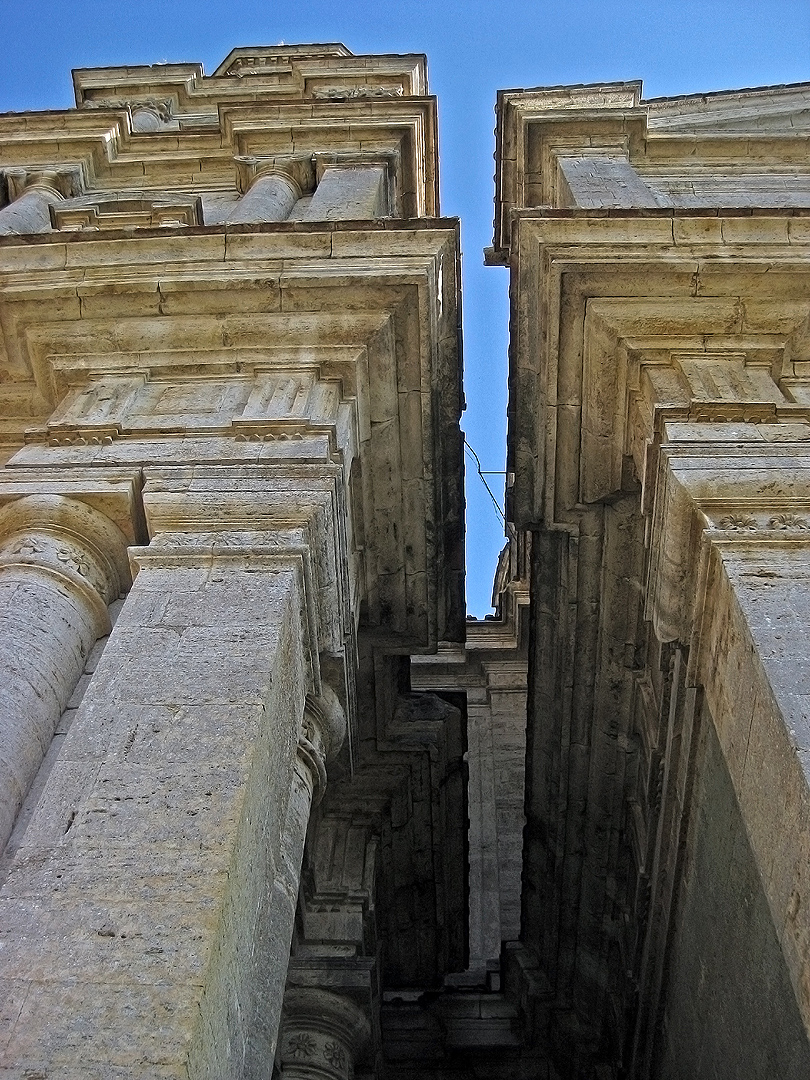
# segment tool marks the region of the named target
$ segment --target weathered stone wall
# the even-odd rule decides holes
[[[810,1075],[810,1048],[742,815],[709,710],[702,709],[692,829],[680,903],[672,942],[660,1058],[654,1074],[665,1080],[799,1080]]]

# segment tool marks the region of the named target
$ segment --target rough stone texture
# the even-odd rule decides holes
[[[48,752],[3,862],[0,1073],[99,1076],[269,1077],[272,1071],[291,949],[299,968],[361,1008],[372,1029],[367,1066],[379,1060],[381,979],[398,971],[431,986],[464,962],[462,711],[393,678],[409,655],[464,636],[457,223],[438,220],[434,100],[427,95],[424,57],[355,58],[340,45],[235,52],[213,80],[192,64],[76,73],[77,110],[1,119],[5,235],[0,243],[1,525],[30,497],[74,501],[91,520],[87,536],[52,512],[26,529],[4,528],[1,581],[14,582],[13,632],[0,657],[15,672],[27,646],[46,701],[42,722],[26,698],[28,678],[2,682],[15,711],[36,721],[37,760]],[[125,543],[137,577],[100,659],[84,665],[96,636],[107,629],[106,603],[128,584]],[[403,903],[386,900],[388,957],[378,954],[373,922],[384,879]],[[328,837],[363,838],[360,861],[323,851]],[[47,182],[58,205],[30,220],[22,213]],[[119,570],[118,587],[107,591],[96,580],[106,558]],[[306,221],[282,220],[313,191]],[[399,934],[395,912],[413,908],[411,933]]]
[[[660,205],[653,193],[626,159],[606,155],[597,157],[559,157],[559,166],[569,205],[592,209],[630,207],[654,207]]]
[[[4,1046],[4,1064],[31,1067],[32,1057],[53,1075],[71,1063],[80,1036],[84,1061],[149,1072],[151,1064],[184,1068],[190,1056],[194,1075],[238,1076],[265,971],[240,961],[280,854],[278,847],[302,707],[300,591],[293,572],[225,573],[214,583],[206,569],[142,569],[64,744],[3,891],[4,976],[27,986],[26,1000]],[[87,1002],[107,1000],[114,1013],[99,1025],[64,1006],[49,1020],[47,1039],[37,1018],[74,986],[82,988]],[[262,616],[270,607],[279,612],[271,624]],[[152,1044],[140,1038],[150,1028]],[[148,681],[139,676],[148,663]]]
[[[300,190],[292,179],[280,174],[273,174],[257,178],[246,193],[227,216],[228,223],[244,223],[285,220],[300,197]]]
[[[388,201],[385,183],[385,168],[381,166],[356,166],[342,165],[326,167],[313,196],[306,209],[301,215],[301,220],[322,220],[376,218],[388,214]]]
[[[510,266],[511,340],[505,548],[495,580],[496,617],[464,627],[458,225],[437,215],[436,109],[422,56],[357,57],[335,44],[236,49],[210,78],[193,63],[76,72],[76,110],[0,117],[0,484],[0,601],[14,636],[0,645],[5,729],[22,737],[3,798],[18,819],[0,869],[0,1074],[6,1077],[278,1077],[576,1080],[789,1076],[807,1072],[810,994],[807,594],[810,583],[810,229],[806,220],[808,87],[797,86],[644,102],[639,83],[501,92],[498,101],[495,238],[487,260]],[[92,638],[107,631],[107,604],[128,582],[124,545],[138,574],[99,660]],[[32,498],[48,512],[22,520]],[[87,528],[59,517],[68,503]]]
[[[0,210],[0,235],[49,232],[51,227],[50,207],[61,200],[61,194],[43,185],[37,185],[24,191],[17,200]]]
[[[57,724],[55,732],[41,765],[15,820],[14,827],[0,859],[0,883],[4,881],[39,801],[46,781],[59,757],[65,736],[72,723],[109,635],[104,635],[97,640],[86,659],[83,672]],[[108,609],[112,625],[120,611],[123,601],[117,599]]]
[[[27,496],[0,511],[0,621],[0,669],[4,672],[0,685],[0,853],[6,845],[17,815],[53,739],[59,718],[69,702],[95,640],[109,629],[106,605],[117,596],[125,583],[116,566],[124,554],[124,538],[111,523],[81,504],[58,497]],[[114,547],[107,557],[96,545],[100,540]]]
[[[803,903],[810,792],[796,741],[806,722],[803,685],[808,501],[806,387],[808,235],[805,225],[806,86],[644,102],[639,83],[503,92],[499,97],[495,243],[488,260],[511,265],[512,310],[508,515],[518,529],[531,530],[533,551],[522,942],[506,964],[506,987],[535,1038],[544,1039],[562,1075],[656,1077],[667,1061],[673,1075],[756,1077],[806,1070],[808,957]],[[735,796],[696,763],[701,716],[715,738]],[[705,954],[713,935],[735,948],[748,934],[764,965],[744,991],[748,959]],[[784,1048],[758,1038],[770,1008],[772,987],[786,1026]],[[719,927],[707,895],[729,904],[751,902]],[[748,855],[722,854],[726,826],[747,839]]]
[[[759,873],[757,856],[751,849],[740,808],[711,716],[706,711],[701,718],[690,859],[683,883],[683,891],[672,944],[668,992],[663,1021],[661,1052],[655,1073],[666,1080],[696,1080],[743,1076],[764,1080],[777,1076],[798,1080],[810,1073],[810,1049]]]

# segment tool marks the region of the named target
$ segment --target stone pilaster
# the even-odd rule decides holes
[[[776,1028],[752,1015],[744,1022],[763,1055],[771,1054],[770,1038],[803,1060],[801,1027],[810,1032],[810,929],[803,899],[808,893],[806,839],[810,831],[807,755],[810,690],[805,675],[810,659],[803,629],[810,600],[810,466],[805,425],[664,422],[655,478],[647,614],[673,656],[660,780],[657,833],[650,861],[650,915],[640,970],[640,1007],[632,1076],[658,1075],[665,1061],[688,1061],[696,1040],[705,1039],[716,1055],[713,1024],[743,1035],[730,984],[745,983],[747,994],[758,995],[766,984],[782,1003]],[[672,991],[697,958],[705,973],[687,1000]],[[739,891],[729,911],[724,909],[732,889]]]
[[[108,1075],[113,1070],[152,1077],[157,1066],[199,1077],[268,1077],[274,1052],[310,804],[325,785],[325,757],[339,746],[346,720],[318,672],[320,650],[335,651],[342,595],[328,552],[342,526],[335,520],[334,478],[274,492],[271,475],[256,486],[222,468],[201,492],[168,469],[145,496],[153,542],[131,552],[137,575],[4,886],[2,901],[3,975],[22,1001],[2,1060],[64,1077]]]
[[[349,998],[324,990],[312,988],[290,988],[285,996],[283,1030],[280,1056],[285,1080],[350,1080],[354,1075],[355,1065],[365,1050],[370,1038],[370,1025],[363,1011]]]
[[[81,502],[58,496],[27,496],[6,506],[0,513],[0,666],[0,848],[5,846],[19,810],[52,739],[58,720],[82,671],[86,657],[98,637],[109,632],[107,605],[119,595],[127,581],[124,537],[110,521]]]
[[[389,213],[386,183],[386,167],[385,163],[346,162],[338,164],[328,164],[323,167],[317,187],[310,203],[301,216],[302,220],[371,219],[385,216]]]
[[[560,188],[570,205],[584,208],[599,209],[626,207],[657,207],[659,203],[651,189],[647,186],[625,156],[606,153],[599,155],[559,156]]]

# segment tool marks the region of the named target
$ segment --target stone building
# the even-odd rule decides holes
[[[639,83],[502,92],[498,97],[495,236],[486,260],[511,267],[511,319],[507,534],[494,586],[497,616],[477,622],[464,617],[458,222],[439,217],[435,109],[422,56],[357,56],[335,44],[234,50],[210,77],[194,64],[75,71],[76,109],[0,116],[0,957],[0,1077],[10,1080],[317,1078],[324,1080],[654,1080],[797,1080],[810,1074],[810,644],[806,630],[810,598],[810,86],[644,101]]]

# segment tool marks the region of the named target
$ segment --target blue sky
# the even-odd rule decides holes
[[[505,434],[507,322],[506,270],[482,267],[482,249],[491,243],[494,103],[498,88],[642,79],[646,97],[810,80],[810,0],[549,0],[397,0],[308,0],[286,3],[231,0],[141,0],[137,3],[90,0],[26,3],[1,2],[3,41],[0,59],[0,111],[68,107],[72,104],[70,70],[75,67],[199,60],[210,73],[234,46],[317,41],[342,41],[354,52],[425,52],[428,56],[431,91],[439,96],[442,212],[462,218],[466,389],[468,408],[463,425],[486,470],[503,470]],[[468,478],[468,606],[479,617],[489,611],[492,574],[504,532],[482,482],[473,474]],[[488,477],[495,493],[502,499],[502,476]]]

